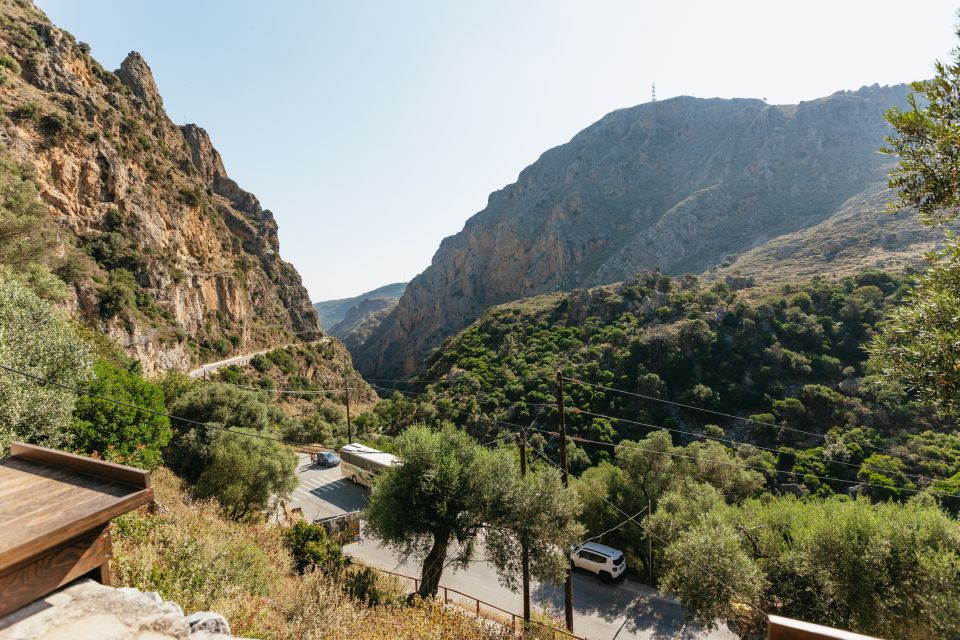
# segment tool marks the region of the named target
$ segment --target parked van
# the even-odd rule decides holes
[[[596,574],[605,582],[611,582],[622,575],[626,569],[625,555],[620,551],[602,544],[594,542],[587,542],[578,547],[573,547],[570,556],[572,566]]]

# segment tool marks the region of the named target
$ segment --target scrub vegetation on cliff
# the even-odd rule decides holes
[[[26,212],[41,231],[30,236],[39,248],[56,248],[48,267],[64,284],[49,288],[73,314],[107,332],[150,373],[160,373],[231,354],[320,336],[315,314],[295,269],[279,257],[277,226],[271,213],[227,176],[223,163],[204,130],[194,125],[176,126],[168,117],[149,68],[139,53],[131,53],[114,73],[103,68],[71,34],[56,27],[29,2],[2,0],[0,7],[0,133],[5,151],[0,166],[0,188],[34,210]],[[38,271],[22,269],[40,285]]]

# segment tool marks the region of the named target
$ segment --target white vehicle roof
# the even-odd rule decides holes
[[[340,449],[341,454],[345,452],[352,453],[382,465],[389,466],[394,465],[399,463],[399,459],[392,454],[380,451],[366,446],[360,443],[351,443],[344,446]]]
[[[603,555],[611,558],[615,558],[623,554],[621,551],[616,549],[596,542],[591,541],[583,544],[578,550],[585,550]]]

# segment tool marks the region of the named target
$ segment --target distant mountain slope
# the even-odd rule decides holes
[[[620,281],[643,269],[658,268],[668,273],[701,272],[774,238],[818,225],[842,209],[849,198],[879,193],[891,161],[877,151],[889,129],[882,116],[888,107],[904,104],[907,86],[881,87],[875,85],[787,107],[768,105],[761,100],[676,98],[615,111],[575,136],[570,142],[550,150],[522,172],[516,182],[490,195],[488,207],[468,220],[462,232],[443,240],[429,267],[409,284],[399,303],[354,354],[358,368],[366,374],[386,377],[411,374],[444,338],[460,330],[490,306],[544,292]],[[895,250],[916,253],[908,245]]]
[[[915,212],[901,211],[892,214],[886,211],[887,205],[896,202],[895,192],[877,185],[875,194],[870,190],[849,200],[836,214],[811,227],[770,240],[709,271],[706,275],[708,279],[730,278],[739,285],[770,289],[787,282],[805,281],[825,274],[833,277],[852,276],[866,269],[881,269],[892,272],[924,269],[924,254],[940,247],[944,238],[943,230],[927,227],[919,223]]]
[[[389,284],[359,295],[348,298],[315,302],[313,306],[317,314],[321,328],[325,330],[329,330],[344,319],[348,311],[366,300],[379,299],[395,302],[400,298],[408,284],[404,282]]]
[[[383,298],[368,298],[350,308],[343,319],[329,330],[330,334],[342,340],[346,346],[351,352],[361,346],[376,329],[383,320],[397,305],[399,299]]]
[[[29,169],[58,236],[63,261],[57,272],[71,287],[68,308],[121,343],[129,354],[141,360],[147,373],[190,368],[194,363],[322,335],[298,272],[280,257],[275,217],[230,178],[206,131],[195,125],[176,126],[168,117],[149,67],[140,55],[132,51],[114,73],[106,70],[88,54],[90,49],[50,23],[45,15],[26,1],[0,3],[0,54],[3,58],[0,98],[2,156]]]

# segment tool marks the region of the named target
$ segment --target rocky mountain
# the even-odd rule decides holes
[[[570,142],[550,150],[521,172],[518,181],[490,195],[487,207],[468,220],[462,232],[443,240],[429,267],[409,284],[398,304],[353,355],[362,373],[384,377],[410,375],[439,342],[463,328],[490,306],[545,292],[618,282],[643,269],[659,269],[668,274],[697,273],[735,260],[737,255],[852,212],[852,201],[875,222],[883,203],[870,197],[882,193],[891,160],[877,151],[889,129],[882,116],[890,106],[903,105],[909,88],[873,86],[789,106],[768,105],[762,100],[676,98],[615,111],[576,135]],[[870,236],[884,247],[884,252],[865,256],[856,267],[871,266],[871,256],[918,255],[919,225],[905,217],[891,233]],[[818,257],[810,255],[803,263],[828,268]]]
[[[340,339],[351,352],[361,346],[377,328],[383,320],[397,305],[399,299],[381,298],[368,298],[353,306],[347,311],[343,319],[329,330],[330,334]]]
[[[353,297],[315,302],[313,306],[317,314],[321,329],[330,330],[344,319],[353,308],[369,300],[381,300],[385,303],[375,303],[378,308],[397,302],[405,290],[407,282],[389,284]],[[357,312],[352,312],[355,318]]]
[[[129,354],[140,359],[147,373],[188,368],[196,362],[322,336],[317,319],[296,269],[280,257],[274,215],[230,178],[206,131],[195,125],[176,126],[169,118],[149,67],[139,53],[131,52],[116,71],[110,73],[89,55],[89,47],[50,23],[44,14],[24,0],[0,1],[0,60],[3,82],[0,88],[0,138],[4,159],[25,168],[50,213],[50,224],[58,236],[59,264],[54,271],[71,286],[65,306],[121,343]]]

